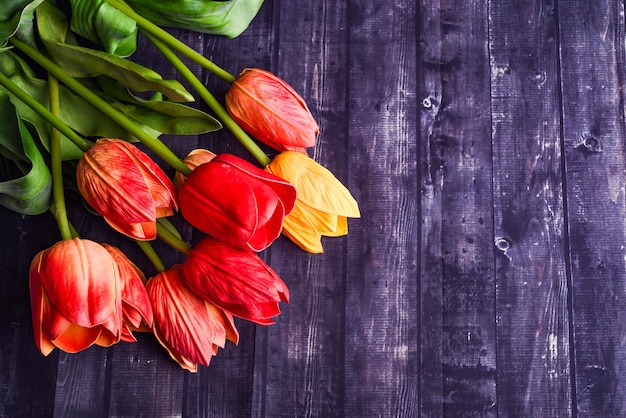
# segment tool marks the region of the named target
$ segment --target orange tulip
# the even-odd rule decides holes
[[[223,348],[227,339],[237,344],[239,336],[231,315],[195,295],[187,286],[183,278],[181,265],[176,265],[164,272],[158,274],[148,281],[147,291],[154,310],[154,333],[158,340],[167,350],[172,358],[183,368],[196,373],[198,364],[209,365],[212,356],[216,355],[219,348]]]
[[[289,302],[289,292],[287,286],[274,271],[255,253],[232,246],[208,237],[202,240],[191,250],[183,264],[183,273],[186,281],[193,292],[217,306],[234,315],[259,324],[268,325],[273,323],[272,318],[280,313],[278,302]]]
[[[280,151],[289,150],[304,152],[305,148],[315,146],[316,136],[319,132],[319,128],[304,100],[287,83],[270,72],[253,68],[244,70],[230,87],[226,94],[226,108],[233,119],[245,130],[260,141]]]
[[[358,204],[347,189],[330,171],[307,156],[298,152],[286,151],[276,156],[265,169],[269,172],[288,181],[296,187],[297,197],[295,208],[284,220],[283,227],[283,233],[304,250],[313,253],[319,253],[323,252],[321,236],[340,236],[348,234],[347,217],[360,218]]]
[[[122,321],[122,301],[118,268],[114,259],[104,247],[92,241],[77,238],[58,242],[51,247],[38,253],[34,258],[30,266],[29,279],[33,326],[36,345],[43,354],[47,355],[56,347],[67,352],[77,352],[94,345],[109,346],[120,341]]]
[[[102,244],[112,257],[116,264],[119,273],[122,303],[122,319],[121,340],[128,342],[137,342],[131,331],[152,327],[153,317],[153,311],[144,284],[146,280],[145,276],[141,270],[124,255],[122,251],[117,248],[107,244]]]
[[[198,166],[207,162],[211,161],[216,155],[212,152],[208,150],[204,149],[196,149],[191,151],[183,161],[186,166],[192,170]],[[187,179],[185,175],[178,171],[177,171],[174,177],[174,183],[177,189],[180,189],[183,183]]]
[[[220,154],[207,163],[201,165],[194,169],[178,191],[182,215],[192,225],[203,232],[229,244],[256,251],[260,251],[266,248],[281,234],[283,217],[292,210],[296,199],[296,192],[294,187],[286,181],[266,172],[243,159],[230,154]]]
[[[111,139],[101,139],[88,150],[78,164],[77,169],[78,188],[85,199],[114,229],[136,240],[153,240],[156,236],[156,218],[172,215],[178,207],[174,185],[157,164],[135,146],[123,140]]]

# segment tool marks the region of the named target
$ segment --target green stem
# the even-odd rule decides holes
[[[191,171],[168,147],[159,140],[149,135],[123,114],[117,110],[68,74],[62,69],[44,55],[29,45],[13,37],[10,42],[53,75],[72,90],[142,142],[146,146],[172,167],[185,175],[189,175]]]
[[[55,213],[60,232],[62,239],[72,239],[72,234],[69,225],[66,208],[64,194],[62,166],[61,149],[61,134],[56,128],[52,127],[50,134],[51,171],[52,175],[53,198],[56,208]],[[59,97],[59,85],[58,81],[53,75],[49,75],[48,79],[50,110],[53,115],[58,115],[60,110]]]
[[[158,272],[162,272],[166,270],[166,268],[164,264],[150,243],[146,241],[135,241],[136,243],[148,258],[157,270]]]
[[[128,5],[122,0],[104,0],[137,22],[138,26],[145,32],[150,34],[181,54],[196,63],[207,69],[228,83],[234,83],[235,77],[196,51],[177,39],[173,36],[137,13]]]
[[[239,141],[257,160],[263,166],[269,164],[271,160],[237,123],[232,118],[224,107],[219,102],[208,90],[204,85],[182,61],[176,55],[169,47],[159,40],[149,34],[145,34],[148,38],[171,63],[176,69],[189,83],[199,95],[209,106],[223,123],[233,134]]]
[[[0,83],[7,91],[15,96],[36,112],[57,130],[69,139],[83,151],[86,151],[91,145],[91,143],[80,136],[55,115],[48,109],[15,84],[7,77],[4,74],[0,73]]]
[[[166,228],[157,221],[157,234],[160,239],[166,243],[171,247],[187,255],[191,249],[189,245],[170,230]]]

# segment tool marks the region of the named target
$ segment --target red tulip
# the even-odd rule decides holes
[[[92,241],[77,238],[61,241],[49,248],[38,253],[31,263],[29,277],[33,326],[36,345],[44,355],[48,355],[55,347],[67,352],[77,352],[95,344],[106,346],[112,345],[120,340],[122,321],[122,302],[118,268],[113,258],[103,246]]]
[[[153,311],[144,284],[146,280],[145,276],[141,270],[124,255],[122,251],[117,248],[107,244],[101,244],[113,258],[117,266],[120,280],[121,295],[122,301],[122,319],[121,340],[128,342],[136,342],[131,330],[136,330],[148,327],[152,327],[153,317]]]
[[[280,151],[289,150],[304,152],[306,148],[315,146],[316,136],[319,132],[319,128],[304,100],[287,83],[270,72],[254,68],[244,70],[230,87],[226,95],[226,108],[233,119],[245,130],[262,142]]]
[[[181,367],[195,373],[198,364],[209,365],[212,356],[216,355],[219,348],[223,348],[227,339],[237,344],[239,336],[231,315],[195,295],[187,286],[183,278],[181,265],[176,265],[166,271],[158,274],[148,281],[147,291],[154,310],[154,333],[158,340],[167,350],[172,358],[179,363]]]
[[[289,302],[289,292],[286,285],[270,266],[265,263],[256,253],[232,246],[211,238],[207,237],[194,247],[183,264],[183,271],[186,282],[194,293],[234,315],[259,324],[268,325],[273,323],[272,318],[280,313],[278,302]]]
[[[154,161],[132,144],[122,140],[112,139],[101,139],[84,154],[77,167],[77,177],[78,187],[85,200],[116,230],[132,238],[139,240],[153,240],[156,236],[156,218],[172,215],[178,207],[174,185]]]
[[[188,222],[198,229],[222,241],[243,248],[260,251],[268,247],[281,233],[283,219],[294,207],[296,196],[296,190],[290,183],[271,174],[234,155],[220,154],[210,161],[195,168],[179,190],[181,213]]]

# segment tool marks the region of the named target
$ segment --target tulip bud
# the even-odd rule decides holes
[[[208,236],[198,243],[190,252],[183,265],[183,272],[186,282],[194,293],[230,313],[241,318],[263,325],[273,324],[272,318],[280,313],[278,302],[289,302],[289,292],[286,285],[271,267],[267,264],[255,253],[223,243]]]
[[[51,247],[38,253],[34,258],[30,267],[29,278],[33,326],[36,345],[44,355],[48,355],[55,347],[67,352],[78,352],[94,344],[108,346],[120,340],[122,321],[122,304],[119,273],[115,261],[103,246],[92,241],[77,238],[58,242]]]
[[[219,348],[223,348],[227,339],[237,344],[239,336],[231,315],[195,295],[187,286],[183,278],[181,265],[177,265],[153,277],[147,284],[147,291],[154,308],[154,333],[161,345],[166,348],[172,358],[183,368],[192,372],[197,372],[197,364],[209,365],[212,356],[216,355]]]
[[[196,149],[191,151],[183,161],[186,166],[192,170],[193,170],[198,166],[207,162],[211,161],[216,155],[212,152],[208,150],[204,149]],[[187,179],[185,175],[178,171],[177,171],[174,177],[173,181],[176,188],[179,190],[183,183]]]
[[[195,168],[179,190],[179,198],[183,217],[196,228],[226,243],[255,251],[260,251],[266,248],[281,234],[283,217],[292,210],[296,199],[296,192],[294,187],[286,181],[266,172],[246,161],[233,155],[221,154],[210,161]]]
[[[115,229],[121,233],[138,240],[153,240],[156,236],[156,221],[158,217],[170,216],[178,207],[174,185],[157,164],[135,146],[123,140],[111,139],[101,139],[84,154],[77,166],[77,181],[79,190],[87,202]]]
[[[287,83],[270,72],[254,68],[244,70],[230,87],[226,94],[226,108],[233,119],[245,130],[260,141],[273,148],[280,151],[289,150],[304,152],[306,148],[315,146],[316,136],[319,132],[319,128],[304,100]]]
[[[347,189],[330,171],[307,156],[297,152],[285,151],[275,157],[265,170],[288,181],[296,187],[297,193],[297,198],[294,210],[284,219],[283,233],[301,248],[312,253],[322,253],[321,236],[337,236],[346,235],[348,231],[347,217],[359,218],[360,214],[358,204]]]

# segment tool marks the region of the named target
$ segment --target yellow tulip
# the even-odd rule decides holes
[[[301,248],[312,253],[319,253],[323,252],[321,236],[342,236],[348,233],[347,218],[360,218],[358,204],[349,191],[329,170],[322,166],[306,155],[299,152],[285,151],[275,157],[265,170],[288,181],[295,186],[297,193],[296,205],[292,212],[284,218],[283,227],[283,233]]]

